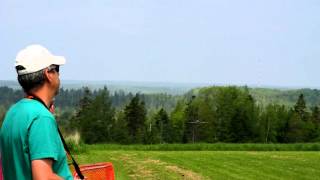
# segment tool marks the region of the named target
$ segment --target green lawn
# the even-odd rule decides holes
[[[155,151],[115,150],[87,150],[89,151],[76,156],[80,164],[88,164],[98,162],[112,162],[115,169],[116,179],[246,179],[307,179],[320,179],[320,152],[312,151],[304,152],[306,151]]]

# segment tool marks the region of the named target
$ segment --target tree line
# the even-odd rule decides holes
[[[135,94],[127,104],[122,109],[116,109],[112,104],[109,91],[105,88],[96,96],[92,96],[92,92],[87,88],[84,96],[80,101],[78,109],[70,121],[69,131],[76,130],[80,132],[81,136],[85,143],[112,143],[135,144],[178,143],[187,143],[204,142],[213,143],[217,142],[246,143],[284,143],[307,142],[315,142],[320,140],[320,111],[318,106],[307,108],[303,93],[297,97],[296,104],[292,107],[276,104],[270,104],[266,106],[259,105],[252,96],[247,88],[227,87],[210,87],[201,89],[195,94],[190,93],[178,100],[173,110],[169,112],[163,108],[160,108],[155,112],[148,114],[145,103],[141,98],[141,94]]]
[[[66,123],[75,112],[80,100],[85,94],[87,87],[77,89],[67,89],[61,88],[58,94],[55,99],[56,110],[61,120],[61,122]],[[141,94],[140,98],[144,101],[149,113],[155,112],[158,108],[162,107],[169,111],[170,111],[174,108],[177,101],[180,98],[180,96],[163,93],[159,93],[157,94]],[[24,92],[20,89],[16,89],[10,88],[6,86],[0,86],[0,126],[4,115],[10,106],[25,96]],[[120,109],[124,107],[135,95],[131,93],[126,93],[122,90],[117,90],[110,94],[112,105],[115,109]],[[100,94],[103,89],[95,89],[90,91],[92,98],[93,98]]]
[[[320,142],[320,110],[315,101],[309,106],[303,93],[297,95],[293,106],[284,105],[277,103],[259,103],[247,87],[232,87],[209,87],[193,90],[182,96],[176,96],[165,94],[134,94],[121,91],[110,93],[106,87],[98,90],[91,90],[87,88],[75,90],[61,89],[56,101],[58,108],[56,114],[58,122],[65,133],[80,132],[82,140],[86,143],[152,144],[161,143],[183,143],[206,142],[210,143],[221,142],[244,143],[283,143],[306,142]],[[1,98],[0,114],[2,118],[7,107],[12,101],[23,97],[22,91],[0,87],[2,94]]]

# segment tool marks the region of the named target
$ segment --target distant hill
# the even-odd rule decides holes
[[[303,94],[308,107],[319,106],[320,106],[320,90],[318,89],[302,88],[304,89],[286,89],[264,88],[252,88],[248,88],[249,93],[253,96],[257,103],[263,106],[270,104],[277,104],[284,105],[289,107],[293,107],[293,106],[297,101],[300,94]],[[212,87],[207,87],[197,88],[193,89],[187,93],[186,94],[187,96],[194,95],[198,95],[202,90],[209,89],[213,93],[214,91],[223,86],[210,86]],[[244,90],[246,88],[243,86],[236,86],[239,88]]]
[[[93,90],[102,89],[105,85],[111,93],[117,91],[121,90],[125,93],[131,93],[154,94],[160,94],[160,93],[173,95],[178,96],[188,95],[188,93],[197,94],[197,92],[203,88],[218,88],[222,85],[216,86],[212,86],[208,84],[182,83],[175,83],[141,82],[117,81],[62,81],[62,87],[65,89],[78,89],[86,86]],[[293,106],[296,102],[300,93],[304,94],[306,102],[309,107],[313,106],[318,105],[320,106],[320,90],[307,88],[293,89],[282,87],[277,88],[273,87],[266,88],[250,87],[248,89],[255,99],[259,104],[264,105],[272,103],[281,104],[288,106]],[[19,84],[15,81],[8,81],[0,80],[0,87],[5,86],[14,89],[20,89]],[[237,86],[240,88],[244,88],[244,86]]]
[[[122,81],[72,81],[69,80],[61,82],[61,87],[65,89],[78,89],[86,86],[94,90],[103,88],[106,85],[110,92],[113,92],[118,90],[122,90],[127,93],[131,92],[132,93],[142,93],[146,94],[163,93],[175,95],[181,95],[185,93],[194,88],[208,86],[208,84],[192,83],[177,83],[155,82],[144,82]],[[18,82],[14,81],[8,81],[0,80],[0,86],[6,86],[10,88],[16,89],[20,89]]]
[[[277,89],[257,88],[249,88],[250,92],[257,101],[264,105],[267,104],[273,103],[278,104],[282,104],[288,106],[293,106],[297,101],[300,94],[303,94],[306,102],[309,107],[318,105],[319,107],[320,103],[320,90],[318,89],[311,89],[307,88],[301,89],[281,90]]]
[[[6,86],[13,89],[20,89],[20,86],[17,81],[4,80],[0,80],[0,87],[2,87]]]

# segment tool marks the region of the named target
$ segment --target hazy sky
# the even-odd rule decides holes
[[[19,50],[32,43],[38,43],[47,47],[52,53],[65,56],[68,64],[61,68],[61,78],[67,80],[107,80],[140,81],[181,82],[196,82],[218,84],[235,84],[320,87],[320,0],[185,0],[46,0],[32,1],[0,0],[0,80],[16,79],[13,65],[16,54]]]

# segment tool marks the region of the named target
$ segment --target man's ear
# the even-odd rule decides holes
[[[44,72],[44,76],[47,82],[48,81],[50,84],[53,80],[53,73],[50,73],[48,69],[45,69]]]

